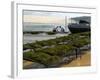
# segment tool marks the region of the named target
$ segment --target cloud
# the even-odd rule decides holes
[[[49,16],[34,16],[28,15],[24,15],[24,22],[29,22],[36,23],[40,23],[53,24],[64,24],[65,21],[63,16],[61,19],[61,17]]]

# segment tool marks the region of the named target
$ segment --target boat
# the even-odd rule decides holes
[[[68,27],[71,33],[80,33],[80,32],[87,32],[87,31],[90,31],[90,22],[89,19],[86,19],[86,16],[85,19],[81,19],[85,17],[81,17],[81,18],[75,18],[75,21],[77,19],[78,23],[70,23],[70,24],[68,24]],[[88,18],[88,17],[87,17]],[[86,20],[85,19],[86,19]]]

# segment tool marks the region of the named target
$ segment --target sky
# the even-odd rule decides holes
[[[83,16],[89,16],[90,14],[76,13],[67,13],[57,12],[53,12],[39,11],[25,10],[23,12],[23,17],[24,15],[23,20],[25,22],[26,22],[38,24],[53,24],[58,25],[56,24],[60,25],[64,25],[65,23],[65,16],[68,18],[78,17]]]

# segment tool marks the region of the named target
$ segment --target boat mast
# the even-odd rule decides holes
[[[66,25],[67,21],[66,23],[67,19],[66,21],[66,15],[65,18],[65,33],[66,31]]]
[[[67,16],[65,16],[65,32],[69,31],[68,30],[67,18]]]
[[[67,16],[65,16],[65,32],[71,33],[70,32],[70,31],[68,27],[68,22],[69,20]]]

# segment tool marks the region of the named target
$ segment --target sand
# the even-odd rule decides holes
[[[32,64],[33,62],[25,60],[23,60],[23,67],[27,66]]]
[[[90,66],[91,64],[91,55],[90,51],[83,51],[86,53],[82,55],[81,59],[79,58],[76,59],[71,62],[72,63],[66,64],[64,64],[60,67],[73,67],[86,66]]]

